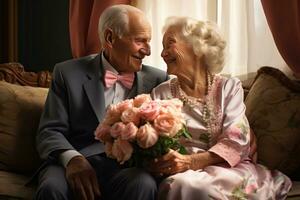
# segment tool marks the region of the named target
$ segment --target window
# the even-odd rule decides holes
[[[227,57],[225,66],[222,72],[224,74],[229,74],[232,76],[238,76],[254,72],[262,66],[267,65],[283,69],[286,65],[279,53],[276,47],[270,31],[267,24],[260,0],[188,0],[190,1],[182,0],[135,0],[136,6],[145,12],[153,27],[151,44],[152,52],[151,56],[147,57],[144,63],[164,69],[167,67],[160,56],[162,49],[162,35],[161,30],[167,16],[187,16],[202,20],[210,20],[216,22],[219,26],[227,42]]]

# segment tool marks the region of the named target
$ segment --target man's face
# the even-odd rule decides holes
[[[129,15],[129,28],[128,32],[121,37],[123,38],[115,37],[112,43],[110,58],[110,62],[115,69],[119,72],[136,72],[141,70],[142,60],[146,56],[150,56],[150,47],[149,43],[151,39],[151,29],[150,25],[146,19],[141,14],[131,13]]]

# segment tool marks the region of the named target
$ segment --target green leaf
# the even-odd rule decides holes
[[[185,125],[182,129],[183,131],[183,136],[186,138],[191,139],[192,138],[190,133],[188,131]]]
[[[186,155],[187,153],[187,151],[184,146],[180,146],[179,150],[179,154],[180,152],[181,154]]]

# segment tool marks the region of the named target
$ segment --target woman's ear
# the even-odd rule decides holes
[[[112,29],[108,28],[109,29],[106,29],[104,33],[105,45],[111,48],[113,43],[114,37],[113,38],[113,33]]]

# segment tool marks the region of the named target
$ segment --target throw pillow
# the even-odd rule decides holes
[[[28,172],[34,170],[39,164],[40,160],[35,148],[35,137],[40,117],[48,91],[49,89],[26,86],[15,85],[0,80],[0,169],[1,169],[19,172]]]
[[[300,88],[300,84],[287,78],[282,72],[274,68],[268,67],[264,67],[259,70],[254,82],[245,100],[246,108],[246,112],[250,125],[257,137],[258,153],[258,162],[272,169],[277,169],[292,177],[300,168]]]

